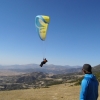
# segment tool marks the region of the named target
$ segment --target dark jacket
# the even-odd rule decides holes
[[[47,61],[48,62],[45,58],[41,63],[40,66],[42,67],[44,63],[45,65]]]

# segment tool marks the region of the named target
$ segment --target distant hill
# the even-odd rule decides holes
[[[44,72],[54,74],[59,74],[63,73],[61,74],[66,73],[79,72],[81,70],[81,66],[71,66],[67,65],[63,66],[59,65],[52,65],[54,64],[47,65],[47,64],[42,67],[41,67],[37,64],[27,64],[25,65],[7,65],[9,66],[5,65],[7,66],[2,66],[1,64],[0,69],[1,70],[5,71],[4,70],[4,68],[7,72],[7,70],[17,72],[23,73],[34,72]]]
[[[47,76],[47,74],[46,73],[38,72],[34,72],[32,73],[26,74],[22,76],[21,76],[17,79],[16,83],[23,83],[30,84],[34,83],[40,79],[48,77]]]
[[[100,64],[93,67],[93,72],[100,72]]]
[[[37,68],[21,69],[4,69],[5,70],[2,70],[6,72],[6,76],[2,76],[1,74],[0,81],[0,86],[1,86],[0,90],[5,90],[22,89],[30,88],[39,87],[47,87],[51,85],[61,84],[64,83],[68,82],[71,83],[75,83],[73,82],[77,83],[74,85],[80,85],[81,81],[82,80],[84,76],[82,72],[81,71],[82,67],[74,68],[73,67],[59,66],[58,67],[54,65],[52,65],[48,66],[50,67],[46,66],[42,68],[41,67]],[[98,66],[93,67],[93,75],[94,73],[99,81],[100,81],[100,72],[97,70],[100,70],[100,65],[96,65]],[[14,74],[16,71],[16,75],[12,76],[12,74],[9,76],[7,76],[7,70],[9,71],[9,73],[14,71]],[[22,74],[17,74],[17,72],[21,73]],[[1,69],[0,71],[2,72]]]
[[[56,65],[51,64],[49,65],[47,64],[42,67],[41,67],[37,64],[28,64],[24,65],[7,65],[9,66],[5,65],[7,66],[0,65],[0,70],[2,73],[0,75],[2,74],[5,69],[7,73],[7,69],[9,73],[11,71],[12,74],[16,72],[18,72],[15,74],[22,73],[37,72],[42,72],[52,74],[62,74],[71,73],[80,72],[81,75],[81,72],[82,66],[74,66],[64,65],[66,66]],[[93,72],[99,72],[100,70],[100,65],[95,66],[93,68]]]

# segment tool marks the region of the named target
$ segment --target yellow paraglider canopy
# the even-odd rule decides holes
[[[37,16],[36,16],[35,20],[35,24],[38,34],[40,38],[43,42],[44,43],[46,38],[47,34],[48,26],[50,21],[50,17],[48,16],[43,15],[39,15]],[[47,50],[44,50],[45,48],[43,43],[42,48],[43,46],[43,59],[45,55],[45,51]]]
[[[44,41],[46,38],[47,33],[48,25],[50,21],[50,17],[49,16],[39,15],[37,17],[36,15],[35,23],[39,36],[41,39],[42,40]]]

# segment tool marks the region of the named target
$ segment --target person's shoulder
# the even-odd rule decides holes
[[[82,84],[88,84],[86,83],[90,80],[89,79],[88,77],[84,77],[82,81]]]
[[[87,78],[83,78],[82,82],[87,82],[88,79]]]
[[[87,80],[84,78],[81,82],[81,86],[83,87],[87,87],[88,85],[88,80]]]

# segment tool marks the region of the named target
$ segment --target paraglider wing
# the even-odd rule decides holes
[[[36,15],[35,23],[36,29],[37,27],[37,31],[39,35],[40,39],[44,41],[46,38],[47,33],[48,25],[50,21],[50,17],[49,16],[39,15],[37,17]]]

